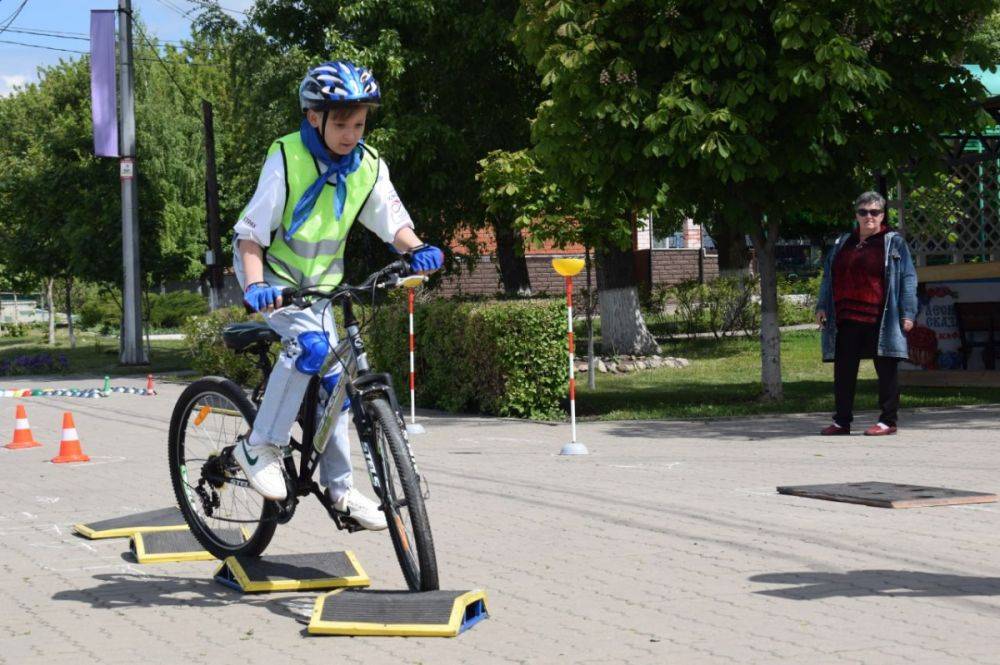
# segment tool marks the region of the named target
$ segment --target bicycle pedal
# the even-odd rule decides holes
[[[364,527],[347,514],[341,513],[334,510],[330,512],[339,529],[346,530],[351,533],[364,530]]]
[[[347,531],[351,533],[364,530],[366,529],[352,518],[348,517],[343,517],[345,518],[341,518]]]

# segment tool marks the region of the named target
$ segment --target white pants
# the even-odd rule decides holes
[[[311,376],[297,370],[294,363],[301,352],[297,339],[300,334],[311,331],[327,333],[331,347],[337,343],[337,334],[330,308],[325,301],[305,310],[287,306],[264,316],[266,323],[282,337],[282,350],[273,368],[248,442],[250,446],[270,445],[283,446],[288,444],[291,432]],[[348,432],[348,422],[350,415],[345,408],[319,460],[320,484],[328,488],[333,500],[340,499],[352,485],[352,473]],[[341,373],[342,368],[337,364],[331,374]]]

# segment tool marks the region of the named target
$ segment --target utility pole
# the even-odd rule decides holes
[[[212,312],[222,306],[223,280],[221,257],[221,243],[219,229],[220,224],[219,215],[218,187],[216,171],[213,109],[211,103],[206,100],[202,100],[206,158],[206,201],[208,248],[205,259],[209,281],[209,304]]]
[[[119,49],[120,135],[120,165],[123,265],[124,269],[123,296],[124,313],[121,332],[120,353],[120,363],[124,365],[135,365],[148,364],[148,357],[142,341],[142,323],[138,213],[134,100],[132,28],[131,0],[119,0]]]

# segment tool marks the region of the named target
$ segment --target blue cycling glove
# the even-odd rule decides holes
[[[281,290],[264,282],[257,282],[250,285],[245,292],[244,297],[245,304],[255,312],[259,312],[269,307],[274,305],[277,299],[281,294]]]
[[[440,269],[443,264],[443,254],[441,250],[435,246],[423,244],[410,251],[411,257],[411,267],[414,272],[433,271]]]

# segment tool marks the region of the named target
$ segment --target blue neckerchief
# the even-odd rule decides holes
[[[318,176],[315,182],[306,190],[293,209],[291,226],[284,234],[285,241],[289,241],[310,215],[326,183],[332,176],[336,175],[336,194],[334,202],[335,219],[339,221],[342,215],[347,193],[346,177],[358,169],[362,161],[363,149],[363,139],[352,152],[337,159],[333,158],[324,146],[318,131],[310,125],[307,119],[303,119],[300,128],[300,137],[312,156],[327,167],[326,171]]]

